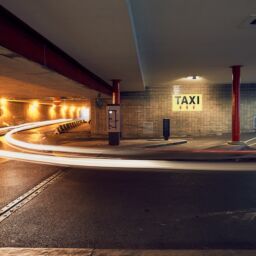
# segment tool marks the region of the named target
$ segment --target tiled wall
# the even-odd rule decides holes
[[[122,130],[123,137],[162,137],[162,122],[163,118],[171,118],[171,134],[175,136],[186,135],[198,136],[202,135],[224,133],[230,132],[231,128],[231,85],[201,85],[185,86],[179,88],[181,94],[203,94],[203,111],[197,112],[172,112],[172,97],[174,88],[170,87],[149,87],[143,92],[132,92],[122,93],[121,98]],[[253,131],[253,118],[256,114],[256,85],[251,85],[247,84],[241,86],[241,132]],[[106,112],[105,108],[106,104],[112,101],[104,99],[105,105],[100,109],[96,107],[94,103],[92,109],[92,131],[96,134],[106,134]]]

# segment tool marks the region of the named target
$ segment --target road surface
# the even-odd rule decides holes
[[[0,247],[49,247],[72,248],[168,249],[173,248],[213,249],[220,248],[256,248],[256,171],[225,171],[220,169],[216,171],[201,171],[183,172],[176,170],[161,172],[151,172],[138,170],[128,171],[121,169],[81,169],[46,165],[9,160],[1,160],[0,165],[0,207],[3,207],[49,177],[59,172],[63,174],[55,182],[49,183],[47,187],[22,206],[0,222]]]

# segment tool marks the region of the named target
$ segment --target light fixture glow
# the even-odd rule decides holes
[[[32,102],[32,107],[37,108],[39,107],[39,102],[36,100]]]
[[[76,117],[79,118],[80,118],[81,108],[82,107],[78,107],[76,111]]]
[[[11,114],[8,108],[7,101],[9,101],[5,98],[1,98],[0,101],[0,109],[1,111],[0,116],[3,118],[8,118]]]
[[[36,100],[32,101],[29,105],[28,110],[28,114],[29,118],[30,118],[34,121],[39,120],[40,116],[39,106],[39,102]]]
[[[63,104],[65,105],[61,105],[61,117],[64,118],[66,117],[67,113],[66,113],[68,108],[67,105]]]
[[[73,113],[75,110],[76,109],[75,106],[72,105],[70,108],[70,112]]]
[[[196,80],[200,79],[200,76],[194,75],[192,76],[188,76],[187,79],[190,80]]]
[[[66,105],[62,105],[61,110],[66,111],[67,111],[67,107],[68,108]]]
[[[56,117],[56,106],[54,103],[49,109],[49,114],[51,119],[55,119]]]
[[[7,104],[7,99],[5,98],[1,98],[0,101],[0,103],[2,106]]]

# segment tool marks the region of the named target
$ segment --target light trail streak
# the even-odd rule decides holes
[[[9,126],[1,128],[0,129],[0,134],[6,133],[12,130],[17,129],[17,131],[15,133],[19,131],[28,130],[28,129],[37,128],[43,126],[65,122],[72,120],[70,119],[58,119],[56,120],[45,121],[35,122],[31,122],[18,125],[14,126]],[[25,129],[22,129],[23,128]],[[19,130],[20,129],[22,130]]]
[[[5,131],[12,130],[8,132],[7,132],[5,136],[6,140],[11,144],[12,141],[15,146],[15,143],[19,142],[19,141],[12,138],[12,135],[18,132],[27,130],[35,128],[39,128],[45,126],[61,123],[66,122],[71,120],[69,119],[58,119],[56,120],[51,120],[36,122],[28,123],[16,126],[13,126],[2,128],[3,131],[7,130]],[[0,130],[1,132],[1,128]],[[11,141],[8,141],[9,140]]]
[[[220,163],[212,162],[214,163],[190,162],[169,161],[153,160],[135,160],[115,159],[109,158],[105,159],[95,158],[80,158],[64,157],[48,155],[32,154],[28,153],[16,152],[0,150],[0,157],[26,161],[39,163],[44,164],[49,164],[57,166],[73,167],[87,169],[107,169],[111,170],[148,171],[192,171],[256,171],[255,163],[248,162],[248,163]]]
[[[101,149],[78,147],[64,146],[46,145],[30,143],[14,139],[13,134],[17,133],[24,130],[36,128],[51,124],[55,124],[61,122],[69,121],[71,119],[58,119],[60,120],[55,120],[39,122],[31,123],[15,128],[6,134],[5,137],[6,141],[11,145],[25,149],[32,150],[50,152],[48,151],[57,152],[67,153],[90,154],[95,154],[118,155],[132,155],[135,153],[128,150],[121,150]],[[166,148],[168,149],[162,149],[162,152],[179,153],[203,154],[209,154],[228,155],[232,154],[239,155],[255,155],[256,153],[255,149],[249,150],[232,150],[210,149],[191,149],[187,150],[185,149],[179,150]],[[137,150],[137,153],[141,153],[141,151]]]
[[[23,126],[16,127],[7,133],[6,132],[5,138],[6,142],[13,146],[31,150],[44,151],[48,151],[46,152],[52,151],[57,152],[70,153],[91,154],[101,154],[105,153],[112,154],[121,154],[115,150],[111,150],[107,149],[108,150],[97,149],[87,148],[77,147],[63,146],[45,145],[39,144],[29,143],[15,139],[13,136],[14,134],[25,130],[42,127],[48,125],[59,123],[67,121],[70,121],[70,119],[61,119],[59,120],[47,121],[31,123],[22,125]],[[127,155],[130,152],[126,152]]]
[[[27,124],[23,124],[14,126],[9,126],[2,128],[0,128],[0,134],[3,134],[13,129],[23,127],[29,124],[34,124],[32,123],[25,123]]]
[[[256,171],[255,163],[240,163],[228,162],[224,163],[214,162],[210,163],[196,162],[195,161],[191,162],[167,161],[161,160],[133,160],[110,158],[70,157],[47,155],[37,154],[0,150],[0,157],[33,162],[44,164],[48,164],[60,166],[84,168],[85,169],[99,169],[120,170],[138,171],[136,170],[145,171],[174,171],[178,170],[189,171]],[[16,146],[26,148],[40,150],[68,152],[74,153],[74,149],[81,153],[81,148],[57,146],[33,144],[15,140],[12,135],[20,131],[41,127],[48,125],[60,123],[69,120],[65,119],[61,119],[59,120],[55,120],[39,122],[24,125],[21,127],[16,128],[6,134],[5,137],[8,142]]]

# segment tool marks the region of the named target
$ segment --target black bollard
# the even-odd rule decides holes
[[[163,136],[165,140],[168,140],[170,136],[170,119],[163,119]]]

